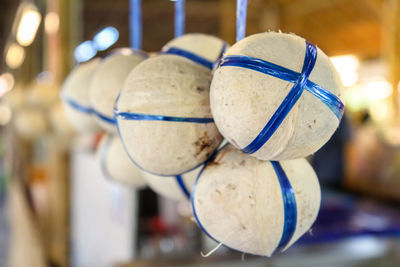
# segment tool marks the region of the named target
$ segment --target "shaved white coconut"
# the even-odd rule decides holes
[[[148,56],[142,52],[136,52],[128,48],[124,48],[122,49],[118,49],[113,53],[102,60],[94,72],[90,85],[89,94],[89,101],[91,106],[94,111],[96,120],[102,128],[108,132],[115,133],[117,132],[115,125],[113,123],[113,110],[116,99],[128,74],[133,68]]]
[[[89,62],[78,65],[68,76],[62,85],[61,94],[63,104],[67,117],[71,124],[78,132],[85,133],[94,133],[100,130],[92,115],[91,109],[88,96],[89,84],[95,69],[99,63],[99,59],[94,59]]]
[[[195,55],[203,58],[212,63],[218,62],[218,60],[229,46],[226,42],[219,38],[214,36],[200,33],[189,33],[176,38],[168,42],[162,49],[162,51],[167,51],[171,48],[177,48],[191,53]]]
[[[116,115],[120,135],[131,158],[143,169],[154,174],[170,176],[177,175],[190,170],[203,163],[213,152],[217,147],[222,139],[212,120],[209,104],[209,88],[211,76],[210,71],[196,64],[185,58],[173,55],[160,55],[146,60],[141,63],[128,75],[116,105],[118,115]],[[174,121],[146,119],[141,120],[129,119],[123,113],[130,113],[173,117]],[[196,118],[206,122],[186,122],[181,119]]]
[[[129,186],[140,189],[146,186],[146,184],[143,178],[142,171],[130,160],[128,155],[125,151],[120,139],[118,135],[104,135],[98,147],[97,156],[100,163],[101,168],[105,176],[110,179]]]
[[[176,200],[186,200],[190,199],[190,195],[194,184],[199,173],[202,167],[199,167],[192,171],[183,174],[179,176],[175,176],[169,177],[152,175],[152,174],[143,171],[144,178],[151,189],[158,194],[164,197]]]
[[[35,139],[46,133],[48,129],[48,124],[46,118],[44,114],[40,109],[34,108],[21,108],[16,112],[14,120],[14,128],[18,136],[24,139],[31,140]]]
[[[257,137],[293,87],[295,84],[252,69],[234,66],[222,66],[217,69],[213,77],[210,94],[212,111],[217,127],[225,138],[237,148],[242,149],[248,146]],[[319,98],[305,89],[299,99],[267,142],[251,155],[264,160],[284,160],[304,157],[316,151],[329,140],[339,124],[339,117]],[[268,32],[250,36],[238,42],[227,51],[224,57],[231,56],[247,56],[270,62],[301,74],[305,57],[306,45],[306,40],[293,34]],[[344,103],[344,89],[339,76],[330,60],[318,47],[315,65],[308,79],[331,93]]]
[[[277,248],[282,239],[285,221],[284,196],[278,175],[270,161],[260,161],[228,145],[216,155],[214,159],[210,161],[200,176],[192,192],[192,203],[193,211],[200,226],[213,238],[231,248],[247,253],[265,256],[270,256]],[[310,229],[316,218],[319,210],[321,197],[319,183],[316,175],[309,163],[304,159],[295,159],[297,160],[281,161],[280,164],[290,183],[294,193],[297,218],[293,234],[288,238],[286,243],[282,245],[285,250]]]

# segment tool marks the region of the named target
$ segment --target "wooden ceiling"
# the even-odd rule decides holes
[[[382,50],[382,27],[383,1],[378,0],[249,0],[247,34],[272,30],[281,30],[285,32],[292,32],[304,37],[317,45],[329,55],[335,55],[353,53],[365,58],[371,58],[379,56]],[[187,10],[186,24],[187,32],[202,32],[220,36],[233,44],[235,33],[235,0],[187,0],[186,6]],[[128,0],[84,0],[84,38],[91,38],[101,28],[108,25],[115,25],[121,31],[121,37],[118,46],[127,46],[129,33],[128,24]],[[165,0],[144,0],[143,5],[143,37],[145,50],[155,51],[161,48],[164,43],[173,38],[173,2]]]

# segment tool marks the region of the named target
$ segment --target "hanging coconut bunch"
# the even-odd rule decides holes
[[[128,48],[117,49],[100,61],[99,65],[94,72],[90,83],[89,94],[89,102],[96,120],[104,131],[113,133],[117,133],[114,121],[113,110],[116,99],[122,87],[124,81],[127,76],[134,67],[146,58],[148,57],[145,53]]]
[[[95,59],[85,63],[83,63],[74,68],[70,74],[67,77],[62,85],[61,92],[61,96],[67,117],[73,127],[80,133],[95,133],[99,131],[99,128],[92,115],[92,110],[89,101],[89,93],[88,93],[91,80],[94,72],[100,61],[100,59]]]

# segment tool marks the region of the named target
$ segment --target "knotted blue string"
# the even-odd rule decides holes
[[[343,114],[344,106],[338,97],[320,86],[308,80],[317,58],[317,49],[313,44],[306,42],[306,50],[302,72],[298,73],[278,65],[263,60],[245,56],[228,56],[222,59],[219,67],[231,66],[251,69],[286,81],[293,82],[294,86],[277,109],[265,126],[254,140],[249,145],[242,149],[243,152],[251,154],[259,150],[272,136],[303,93],[304,89],[308,91],[321,100],[334,114],[340,120]]]
[[[138,113],[126,112],[119,112],[118,110],[114,110],[114,117],[116,118],[120,118],[126,120],[133,120],[154,121],[170,121],[179,122],[200,123],[212,123],[214,122],[213,118],[206,118],[184,117],[176,117],[160,115],[155,115]]]
[[[139,50],[142,48],[142,11],[141,0],[130,0],[130,16],[129,20],[130,26],[130,43],[132,48]]]
[[[187,198],[190,199],[190,193],[185,184],[181,175],[176,175],[178,176],[175,176],[177,182],[182,191]]]
[[[174,30],[174,34],[175,38],[183,35],[185,31],[185,0],[175,0],[175,14],[174,23],[175,25]]]
[[[237,0],[236,15],[236,40],[237,42],[241,40],[245,37],[246,29],[246,25],[247,5],[247,0]]]
[[[295,195],[293,188],[291,185],[289,180],[280,163],[276,161],[270,161],[273,167],[279,181],[282,193],[284,213],[284,223],[283,232],[278,247],[283,249],[290,241],[295,231],[297,222],[297,207]]]

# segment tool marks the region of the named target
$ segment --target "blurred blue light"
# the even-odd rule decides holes
[[[97,50],[101,51],[105,50],[111,46],[117,41],[119,37],[119,33],[117,29],[113,27],[110,26],[105,28],[96,34],[93,40],[94,41],[94,45]]]
[[[95,56],[97,52],[97,51],[92,41],[86,41],[77,46],[74,52],[74,56],[77,61],[80,62],[84,62],[89,60]]]

